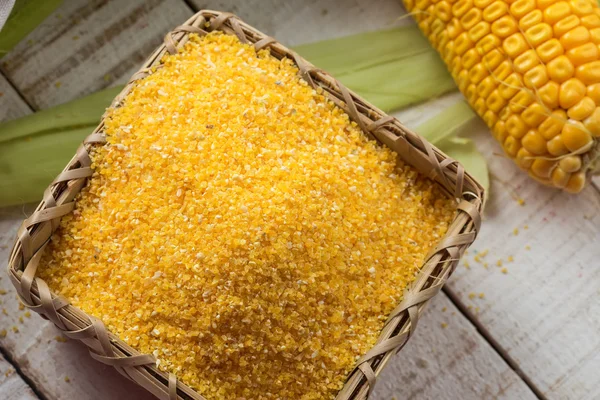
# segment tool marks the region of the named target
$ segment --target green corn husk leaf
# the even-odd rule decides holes
[[[42,197],[43,191],[73,156],[78,146],[86,136],[90,134],[99,122],[102,114],[117,94],[121,91],[123,87],[116,87],[101,91],[71,102],[67,103],[15,120],[0,124],[0,207],[37,201]]]
[[[476,114],[465,101],[461,101],[446,109],[426,122],[416,128],[416,132],[427,139],[450,157],[460,162],[470,174],[476,178],[486,191],[489,189],[489,178],[487,164],[485,159],[482,154],[478,151],[474,143],[471,139],[459,136],[472,121],[476,118]]]
[[[387,113],[410,105],[422,102],[456,89],[455,83],[438,55],[416,26],[408,26],[394,29],[363,33],[331,40],[321,41],[295,47],[297,52],[316,66],[325,70],[341,81],[345,85]]]
[[[18,43],[33,30],[57,8],[61,5],[62,0],[17,0],[11,13],[5,25],[0,32],[0,59],[7,53]]]

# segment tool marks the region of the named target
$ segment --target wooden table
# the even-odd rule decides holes
[[[589,186],[577,197],[540,187],[504,158],[482,122],[472,130],[479,149],[488,156],[492,176],[490,198],[481,235],[442,293],[430,305],[416,335],[383,373],[373,394],[374,399],[600,399],[600,192],[598,184]],[[397,20],[404,12],[396,0],[314,0],[296,1],[254,0],[239,2],[232,0],[199,1],[167,0],[65,0],[62,6],[0,62],[0,120],[8,120],[126,81],[167,31],[201,8],[228,10],[289,45],[409,23],[408,19]],[[83,347],[60,336],[59,331],[36,315],[26,316],[6,275],[0,281],[0,330],[8,329],[6,337],[0,338],[0,399],[147,399],[151,396],[113,371],[91,359]],[[0,209],[0,264],[5,265],[17,227],[28,208]],[[461,98],[456,93],[397,114],[409,126],[414,126]],[[477,252],[488,253],[480,263],[474,259]]]

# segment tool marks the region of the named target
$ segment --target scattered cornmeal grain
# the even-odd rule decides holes
[[[503,264],[503,262],[501,259],[497,260],[496,265],[496,266],[501,267]]]
[[[7,291],[2,289],[0,289],[0,295],[6,295],[7,293]]]
[[[514,257],[512,256],[508,256],[507,260],[508,262],[512,262],[514,261]]]
[[[8,313],[6,309],[7,308],[3,308],[2,310],[2,314],[7,315],[8,315]]]
[[[18,310],[19,308],[19,310],[23,310],[25,307],[23,303],[19,302]]]
[[[441,328],[445,329],[448,325],[446,322],[442,322],[441,324]]]
[[[476,297],[476,294],[472,292],[470,294],[469,292],[468,298],[472,300],[473,299]]]
[[[490,264],[486,262],[484,263],[483,264],[484,268],[486,268],[487,269],[489,265]]]
[[[507,268],[505,267],[501,269],[501,272],[505,274],[509,273],[508,272]]]
[[[27,310],[24,314],[24,315],[26,318],[30,318],[31,317],[31,313],[28,311]]]
[[[55,336],[55,340],[58,342],[63,343],[65,343],[69,340],[66,337],[58,335],[59,336]]]
[[[479,293],[478,297],[481,299],[483,299],[485,296],[486,295],[482,292],[483,293]]]
[[[65,375],[64,380],[66,383],[70,383],[71,380],[70,379],[67,375],[66,377]]]
[[[2,329],[1,331],[0,329],[0,338],[5,338],[7,335],[7,331],[6,329]]]
[[[455,212],[455,203],[390,151],[366,139],[348,116],[298,78],[297,70],[289,60],[281,61],[225,35],[211,34],[202,39],[192,35],[182,52],[164,58],[164,67],[138,83],[121,108],[110,110],[105,123],[108,145],[98,148],[93,155],[94,175],[79,196],[75,211],[63,219],[42,260],[41,277],[77,306],[103,320],[109,328],[130,345],[161,360],[159,369],[170,371],[209,399],[333,399],[358,357],[372,347],[386,319],[417,272],[427,252],[442,238]]]
[[[17,326],[13,326],[12,329],[14,333],[19,333],[19,330]]]
[[[519,234],[519,230],[520,229],[516,228],[513,230],[513,235],[517,236]]]

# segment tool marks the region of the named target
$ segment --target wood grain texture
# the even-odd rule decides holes
[[[298,1],[252,0],[243,1],[227,0],[191,0],[190,2],[196,11],[203,9],[211,9],[232,12],[248,23],[286,45],[293,46],[309,42],[354,34],[360,32],[393,27],[403,23],[409,23],[409,19],[399,20],[404,11],[400,1],[388,0],[308,0]]]
[[[65,0],[63,4],[9,53],[0,62],[1,71],[18,87],[20,92],[35,109],[42,109],[74,99],[114,84],[125,82],[159,43],[166,33],[189,17],[193,11],[181,0],[89,0]]]
[[[4,76],[0,75],[0,121],[6,121],[23,116],[31,112],[31,110],[27,104],[21,99],[19,95],[8,82]]]
[[[39,399],[31,389],[16,372],[12,365],[0,355],[0,397],[4,400],[37,400]]]
[[[537,399],[531,391],[515,373],[487,343],[470,323],[465,323],[465,318],[449,300],[445,294],[441,293],[432,300],[424,316],[420,321],[417,333],[400,353],[392,359],[382,373],[373,393],[373,400],[409,399]]]

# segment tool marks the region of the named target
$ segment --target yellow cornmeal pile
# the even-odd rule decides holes
[[[397,161],[394,153],[366,140],[348,116],[298,78],[297,70],[289,60],[279,61],[264,51],[258,53],[232,36],[212,33],[203,39],[193,36],[180,54],[164,57],[164,67],[138,83],[121,108],[111,110],[105,124],[109,144],[94,153],[94,175],[79,197],[76,210],[63,220],[43,260],[41,275],[55,289],[85,311],[102,319],[113,332],[142,352],[156,355],[161,369],[172,372],[209,399],[333,399],[358,357],[372,347],[388,313],[398,304],[403,290],[413,279],[428,250],[443,236],[456,207],[411,168]]]

